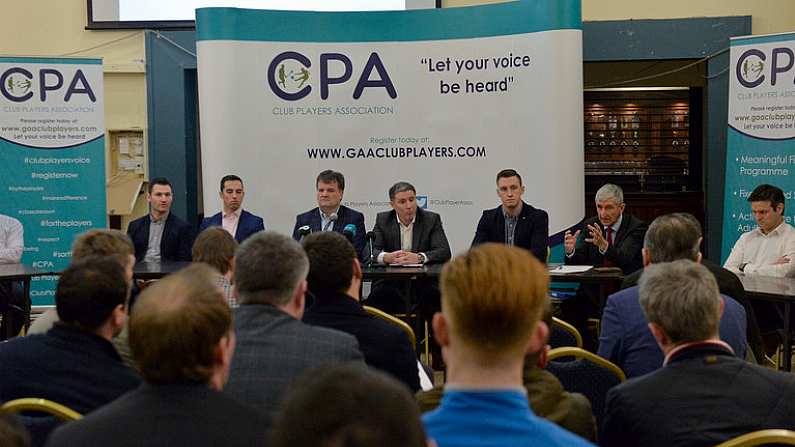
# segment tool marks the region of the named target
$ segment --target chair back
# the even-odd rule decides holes
[[[795,445],[795,432],[789,430],[777,429],[769,429],[765,430],[761,430],[742,435],[717,445],[716,447],[750,447],[773,444],[780,445]]]
[[[368,306],[362,306],[367,313],[373,316],[388,322],[398,327],[408,335],[412,348],[416,350],[416,337],[412,328],[405,322],[391,315],[376,308]]]
[[[585,395],[590,401],[594,415],[597,421],[597,425],[600,426],[605,411],[607,393],[613,387],[623,382],[626,378],[622,370],[614,364],[592,353],[577,347],[565,347],[553,349],[549,352],[546,370],[555,375],[567,391]],[[570,361],[562,361],[563,358],[574,358]]]
[[[583,344],[581,335],[577,329],[572,325],[556,317],[553,317],[548,342],[551,348],[567,347],[575,347],[582,348]]]
[[[20,419],[30,434],[31,438],[31,446],[36,447],[44,445],[50,433],[61,424],[66,421],[71,421],[83,418],[81,414],[61,404],[44,399],[36,398],[22,398],[9,401],[0,406],[0,412],[5,413],[26,413],[24,414],[19,414]],[[44,412],[44,416],[39,414]],[[35,415],[28,414],[33,412]]]

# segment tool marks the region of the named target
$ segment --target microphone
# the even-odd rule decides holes
[[[347,240],[353,244],[353,240],[355,236],[356,232],[356,228],[355,225],[351,224],[347,224],[344,228],[342,232],[342,234]]]
[[[369,247],[369,250],[368,265],[372,266],[375,262],[374,256],[373,241],[375,239],[375,235],[374,231],[370,231],[366,233],[365,238],[367,239]]]
[[[311,233],[311,229],[309,225],[305,225],[303,226],[298,228],[299,242],[302,241],[304,237]]]
[[[332,213],[332,214],[328,216],[328,221],[325,226],[324,225],[323,231],[327,231],[332,228],[335,222],[338,218],[338,217],[337,213]]]

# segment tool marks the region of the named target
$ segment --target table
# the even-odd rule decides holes
[[[777,305],[783,305],[784,331],[784,345],[783,350],[784,356],[783,369],[787,371],[791,371],[792,328],[790,327],[791,307],[793,300],[795,300],[795,279],[791,278],[781,278],[753,275],[746,275],[739,272],[738,276],[749,298],[759,300],[771,302]]]
[[[624,277],[622,271],[617,268],[593,268],[587,271],[578,273],[564,273],[554,270],[562,264],[558,263],[551,263],[547,265],[551,281],[568,282],[576,282],[582,284],[594,284],[599,286],[598,295],[600,309],[603,308],[606,302],[608,287],[616,291],[620,289],[620,284]]]
[[[0,281],[21,281],[23,284],[23,311],[25,315],[25,329],[29,328],[30,324],[31,301],[30,298],[30,286],[31,278],[38,276],[56,275],[59,273],[51,271],[20,264],[0,264]],[[13,325],[11,323],[13,313],[11,304],[10,302],[6,312],[3,316],[4,321],[7,322],[5,338],[7,339],[13,337],[12,329]]]
[[[133,271],[133,276],[135,279],[150,280],[160,279],[165,276],[178,271],[192,264],[189,262],[175,262],[167,261],[158,263],[142,262],[135,264]]]

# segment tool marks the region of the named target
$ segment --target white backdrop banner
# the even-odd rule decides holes
[[[267,228],[291,234],[296,214],[315,207],[315,176],[324,169],[338,170],[347,177],[343,204],[364,212],[368,229],[374,224],[376,213],[389,209],[388,188],[397,181],[408,181],[417,188],[419,206],[440,213],[454,253],[469,247],[482,210],[499,205],[495,183],[496,172],[509,167],[519,171],[527,188],[524,200],[549,212],[551,235],[578,223],[583,217],[584,176],[583,150],[581,5],[579,0],[530,0],[477,7],[389,12],[333,13],[266,11],[225,8],[197,9],[198,66],[205,215],[219,210],[218,180],[231,172],[244,178],[247,194],[245,208],[264,217]]]

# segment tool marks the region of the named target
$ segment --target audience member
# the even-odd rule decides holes
[[[376,371],[354,366],[343,366],[310,371],[297,381],[288,394],[276,419],[272,439],[272,447],[318,446],[351,447],[426,447],[426,438],[417,407],[406,388],[390,377]]]
[[[126,306],[130,285],[121,265],[113,257],[88,257],[74,262],[62,272],[56,289],[55,300],[59,321],[46,334],[18,337],[0,345],[0,402],[27,397],[36,397],[55,401],[83,414],[90,412],[139,385],[140,380],[135,371],[125,365],[110,341],[122,328],[127,317]]]
[[[235,253],[238,247],[237,241],[225,230],[219,227],[210,227],[200,233],[194,243],[192,250],[193,261],[207,264],[212,267],[218,272],[213,274],[213,282],[222,292],[228,304],[231,308],[237,307],[237,302],[232,291],[232,282],[234,269]]]
[[[478,223],[475,236],[472,242],[472,246],[487,242],[504,243],[508,245],[520,247],[531,251],[538,260],[545,264],[547,259],[549,228],[547,211],[535,208],[522,200],[522,196],[525,191],[521,176],[514,169],[504,169],[498,173],[496,178],[497,194],[501,201],[501,205],[496,208],[484,211]]]
[[[356,337],[367,364],[390,374],[407,385],[414,392],[420,388],[416,356],[408,336],[398,327],[369,315],[362,307],[359,301],[362,272],[354,247],[342,236],[333,232],[313,233],[304,239],[303,246],[309,259],[310,267],[307,279],[309,290],[315,299],[314,303],[304,314],[303,321],[309,324],[331,328],[352,334]]]
[[[546,325],[539,323],[547,298],[549,280],[546,268],[526,250],[487,242],[455,258],[443,268],[440,280],[442,295],[442,311],[433,317],[433,327],[447,366],[448,382],[439,408],[422,416],[429,436],[441,447],[494,445],[507,446],[521,445],[586,446],[591,444],[550,422],[535,416],[529,405],[527,393],[522,384],[522,372],[525,353],[543,350],[548,331]]]
[[[608,395],[606,415],[600,439],[603,446],[685,447],[712,446],[746,433],[762,429],[795,429],[795,376],[764,368],[735,357],[730,346],[718,338],[719,322],[723,305],[714,276],[703,266],[687,259],[648,266],[640,280],[640,302],[650,330],[665,356],[663,367],[647,375],[629,380],[611,390]]]
[[[330,329],[303,324],[300,320],[303,316],[309,264],[306,254],[298,243],[290,238],[274,232],[260,232],[246,240],[236,254],[234,288],[240,306],[234,310],[237,340],[237,353],[232,363],[229,383],[223,392],[255,408],[267,419],[262,429],[266,431],[288,385],[304,371],[318,366],[347,362],[364,362],[356,340],[352,335]]]
[[[346,227],[352,224],[355,228],[352,240],[358,258],[362,260],[370,254],[365,252],[365,235],[366,231],[364,215],[360,212],[341,204],[345,188],[345,180],[342,173],[331,170],[324,170],[316,177],[316,198],[318,206],[308,211],[296,216],[296,221],[293,231],[293,238],[300,242],[302,235],[302,228],[308,227],[310,232],[332,231],[342,234]]]
[[[0,340],[6,339],[8,333],[15,335],[19,333],[25,320],[24,305],[23,287],[19,281],[2,280],[0,284],[0,313],[3,317],[0,323]],[[20,264],[24,248],[24,228],[20,221],[12,217],[0,213],[0,264]],[[11,327],[7,326],[12,323]]]
[[[172,185],[167,179],[161,177],[151,180],[148,186],[147,199],[150,205],[150,213],[129,223],[127,232],[134,244],[135,250],[135,257],[137,262],[185,261],[191,261],[191,251],[194,235],[191,225],[178,217],[171,212],[173,197]]]
[[[523,385],[526,390],[531,408],[534,414],[555,423],[563,428],[594,442],[596,438],[596,426],[590,403],[587,397],[578,393],[570,393],[564,390],[559,380],[552,374],[544,369],[547,362],[546,356],[550,345],[545,345],[542,349],[535,351],[528,351],[525,355],[523,371]],[[438,407],[442,398],[444,387],[439,385],[430,390],[417,392],[416,396],[420,409],[424,413],[433,410]],[[550,329],[552,322],[552,307],[547,303],[541,323]]]
[[[241,178],[235,175],[225,175],[220,182],[220,191],[219,195],[223,204],[223,210],[214,215],[203,219],[200,225],[199,232],[214,226],[220,227],[229,233],[239,244],[246,239],[257,232],[265,230],[262,218],[242,209],[242,205],[245,194],[243,183]]]
[[[264,445],[266,438],[262,421],[253,410],[220,393],[227,380],[235,343],[231,314],[220,293],[211,283],[212,271],[205,265],[194,265],[155,283],[142,293],[130,320],[130,345],[145,382],[143,386],[78,421],[63,426],[54,433],[48,445],[53,446],[111,445],[118,446],[245,446]]]
[[[664,355],[648,328],[640,303],[639,287],[635,286],[618,292],[609,297],[602,316],[600,342],[598,354],[621,367],[628,377],[634,377],[646,374],[663,366]],[[667,214],[654,220],[645,235],[643,252],[644,266],[684,259],[697,262],[702,259],[699,251],[700,233],[697,222],[677,214]],[[746,351],[746,316],[743,307],[730,297],[723,295],[722,299],[725,304],[723,315],[720,319],[720,335],[722,340],[729,344],[740,358],[744,358]]]
[[[0,446],[7,447],[29,447],[31,444],[31,437],[24,426],[15,415],[0,413]]]
[[[566,230],[564,237],[565,263],[576,265],[591,265],[595,267],[610,267],[619,268],[625,276],[643,267],[641,252],[643,240],[647,227],[646,223],[625,212],[625,205],[622,188],[613,184],[605,184],[596,192],[595,201],[597,216],[584,220],[582,227],[573,234]],[[602,304],[599,299],[604,299],[597,285],[584,285],[579,288],[576,296],[563,302],[561,308],[563,318],[575,326],[581,332],[586,349],[596,352],[597,341],[588,330],[587,318],[599,318]],[[588,235],[578,244],[578,238],[584,228]]]

